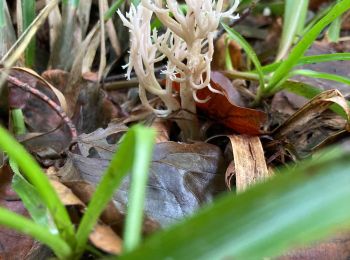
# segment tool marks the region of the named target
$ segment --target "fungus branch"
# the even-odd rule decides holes
[[[124,16],[118,11],[124,25],[128,27],[130,32],[130,54],[127,73],[128,79],[133,68],[139,80],[139,93],[142,103],[148,108],[153,110],[156,115],[164,117],[175,111],[182,109],[193,115],[183,120],[192,120],[187,125],[191,124],[191,130],[183,129],[184,125],[179,124],[186,137],[194,138],[196,130],[196,109],[195,102],[205,102],[209,99],[200,100],[197,96],[197,91],[207,87],[213,92],[219,92],[210,86],[210,75],[214,46],[213,40],[221,18],[238,19],[233,15],[240,1],[235,0],[233,5],[227,12],[222,12],[223,0],[214,1],[210,0],[185,0],[187,7],[187,12],[183,13],[180,9],[176,0],[166,0],[166,5],[163,4],[163,0],[142,0],[137,7],[131,5],[129,13]],[[166,80],[165,89],[161,87],[155,76],[155,63],[167,58],[167,65],[164,72]],[[151,32],[150,22],[154,13],[167,29],[165,33],[160,36],[156,30]],[[165,109],[157,109],[152,107],[148,101],[147,92],[159,96],[165,105]],[[180,103],[174,95],[175,90],[171,87],[173,81],[180,83]]]

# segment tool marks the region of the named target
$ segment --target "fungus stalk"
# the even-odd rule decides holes
[[[165,117],[174,111],[181,110],[182,121],[176,120],[186,138],[197,138],[198,130],[198,123],[196,117],[196,107],[195,102],[207,102],[208,98],[202,100],[197,97],[197,91],[207,87],[213,92],[219,92],[210,86],[210,77],[211,65],[214,49],[214,36],[222,18],[238,19],[233,15],[240,1],[235,0],[233,5],[227,12],[222,12],[223,0],[214,1],[210,0],[185,0],[187,7],[186,14],[181,11],[176,0],[142,0],[137,7],[131,5],[129,13],[124,16],[118,11],[124,25],[130,29],[130,55],[127,67],[127,77],[130,78],[130,73],[133,68],[139,81],[139,93],[141,101],[146,107],[154,111],[157,116]],[[166,83],[164,89],[157,81],[154,70],[155,64],[164,60],[168,59],[166,69],[161,72],[165,75]],[[151,31],[150,24],[154,13],[166,28],[165,33],[159,35],[156,29]],[[157,96],[164,102],[164,109],[153,108],[147,98],[147,92]],[[176,91],[173,87],[173,81],[179,84],[180,101],[175,97]]]

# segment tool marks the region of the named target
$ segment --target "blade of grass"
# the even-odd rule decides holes
[[[142,222],[143,218],[144,200],[146,193],[146,188],[150,163],[152,156],[153,147],[155,135],[153,131],[150,131],[143,133],[142,129],[136,129],[135,134],[136,147],[134,156],[138,159],[133,163],[130,189],[128,197],[128,205],[126,221],[124,231],[124,235],[123,252],[129,252],[138,246],[141,240]]]
[[[63,5],[67,5],[73,7],[73,8],[77,8],[79,5],[79,1],[81,0],[63,0],[62,3]]]
[[[338,17],[350,8],[350,0],[343,0],[336,4],[321,20],[317,22],[299,42],[293,49],[287,59],[277,68],[264,92],[264,96],[273,95],[276,91],[276,86],[286,80],[287,76],[289,72],[292,68],[304,54],[305,52],[314,41],[323,29]]]
[[[58,235],[51,234],[49,230],[34,222],[22,216],[0,207],[0,224],[8,228],[14,229],[19,232],[30,236],[46,245],[51,248],[59,259],[70,259],[72,251],[69,245]]]
[[[317,78],[329,80],[334,81],[345,84],[350,85],[350,78],[341,76],[334,74],[326,73],[322,72],[318,72],[311,70],[295,70],[290,73],[290,77],[297,75],[305,76],[308,77],[313,78]]]
[[[341,61],[350,60],[350,53],[334,53],[330,54],[325,54],[306,56],[300,58],[295,66],[318,63],[334,61]],[[262,70],[264,74],[270,73],[276,70],[282,63],[283,62],[277,62],[262,67]]]
[[[284,170],[283,173],[268,181],[258,185],[239,195],[227,194],[213,204],[203,209],[196,215],[178,224],[163,232],[159,232],[148,239],[139,247],[133,251],[120,257],[120,259],[206,259],[259,259],[280,255],[284,250],[320,239],[341,228],[350,226],[350,208],[348,204],[350,177],[348,170],[350,166],[349,153],[343,154],[342,149],[338,148],[320,155],[314,160],[305,162],[301,165]]]
[[[265,85],[264,79],[264,75],[261,68],[262,67],[260,62],[255,52],[248,42],[237,32],[236,31],[225,24],[222,23],[222,25],[226,31],[228,35],[228,39],[229,38],[235,41],[244,49],[248,56],[255,66],[257,73],[259,77],[259,81],[260,87],[259,85],[257,96],[260,96],[259,97],[264,93]]]
[[[297,1],[293,0],[285,0],[285,7],[283,23],[283,27],[282,34],[279,46],[279,49],[276,57],[276,61],[282,60],[288,53],[290,48],[295,40],[297,33],[301,31],[304,26],[306,16],[308,8],[309,0],[301,0]]]
[[[23,30],[25,30],[28,28],[35,18],[35,0],[23,0],[21,1],[22,9],[22,14]],[[28,67],[32,68],[35,64],[36,41],[35,37],[33,37],[27,47],[25,51],[25,65]]]
[[[30,26],[26,29],[16,42],[7,53],[0,61],[4,66],[6,68],[13,66],[16,61],[21,55],[24,51],[33,37],[34,37],[38,30],[45,21],[47,17],[51,11],[60,1],[61,0],[53,0],[49,2],[49,4],[45,6],[37,16]]]
[[[119,0],[115,1],[104,15],[104,20],[106,21],[112,18],[115,14],[117,10],[122,4],[126,0]]]
[[[2,92],[3,85],[7,78],[9,68],[11,68],[24,52],[31,40],[35,35],[38,30],[45,21],[51,10],[53,10],[60,1],[61,0],[51,0],[41,11],[37,16],[30,26],[23,32],[17,41],[13,44],[9,50],[1,59],[0,63],[2,63],[5,68],[1,71],[0,78],[0,95]]]
[[[2,127],[0,127],[0,148],[6,152],[13,161],[17,163],[25,177],[36,187],[38,192],[48,208],[63,239],[72,244],[74,244],[74,230],[73,225],[65,208],[54,189],[52,187],[47,176],[43,173],[41,168],[29,153]]]
[[[283,84],[283,89],[290,92],[300,96],[302,96],[308,99],[311,99],[320,94],[322,91],[321,89],[301,82],[290,80],[289,80],[284,83]],[[341,116],[345,119],[347,120],[347,115],[345,114],[343,109],[339,106],[335,104],[330,107],[332,111]],[[350,102],[348,102],[348,103],[350,107]]]
[[[341,17],[339,17],[333,21],[330,26],[328,30],[328,31],[327,35],[330,42],[338,42],[340,36],[341,28],[341,24],[342,20]],[[336,1],[339,2],[339,0]]]
[[[140,223],[142,216],[141,212],[143,208],[136,208],[142,206],[140,199],[143,200],[145,187],[140,187],[145,184],[145,178],[147,179],[148,164],[152,151],[155,135],[154,131],[141,126],[136,125],[131,128],[124,137],[108,168],[105,172],[87,208],[78,228],[76,236],[77,242],[76,253],[77,251],[77,258],[83,253],[89,235],[96,223],[101,213],[107,204],[111,199],[115,191],[119,186],[121,182],[128,172],[132,169],[133,173],[132,176],[142,179],[132,181],[139,181],[139,183],[133,184],[130,192],[132,192],[129,203],[131,208],[128,212],[130,214],[127,221],[128,225],[134,225],[136,226],[126,228],[135,234],[127,233],[125,238],[128,242],[127,247],[132,248],[139,241],[140,231]],[[140,190],[135,190],[135,188],[140,188]],[[133,194],[139,192],[142,194]]]
[[[44,202],[41,198],[34,186],[29,183],[21,174],[17,164],[12,160],[10,160],[9,163],[12,170],[14,174],[12,181],[12,187],[19,196],[26,209],[27,209],[31,217],[35,223],[41,225],[42,227],[49,228],[50,226],[50,230],[52,234],[58,233],[57,227],[52,223],[48,223],[53,221],[50,221],[48,217],[48,212]]]

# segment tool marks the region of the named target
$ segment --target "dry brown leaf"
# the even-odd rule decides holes
[[[154,128],[157,133],[156,139],[156,143],[160,143],[170,141],[169,133],[170,131],[170,124],[165,121],[158,118],[154,120],[151,126]]]
[[[245,190],[250,186],[258,182],[262,181],[271,176],[267,168],[263,149],[259,138],[250,136],[240,135],[232,135],[227,137],[229,137],[232,147],[234,159],[234,164],[236,179],[236,184],[237,192],[241,192]]]
[[[51,185],[53,186],[63,204],[66,206],[76,206],[76,205],[85,207],[85,205],[70,189],[60,182],[56,180],[50,180]]]
[[[332,104],[336,104],[342,108],[346,115],[348,123],[350,118],[350,109],[346,100],[342,94],[337,90],[336,89],[332,90],[324,91],[312,99],[305,105],[301,108],[279,127],[273,131],[273,134],[276,139],[280,139],[284,137],[290,133],[300,127],[305,127],[309,121],[313,119],[320,114],[329,108]]]
[[[117,255],[121,253],[122,247],[122,241],[120,237],[115,233],[113,231],[109,226],[103,225],[96,225],[93,231],[90,233],[89,238],[92,244],[96,247],[108,253]]]
[[[215,70],[225,70],[226,68],[225,59],[226,61],[226,48],[227,34],[223,34],[215,43],[214,56],[213,55],[212,69]],[[235,69],[238,69],[242,67],[242,57],[241,48],[236,42],[232,40],[228,40],[227,44],[228,50],[232,64]]]

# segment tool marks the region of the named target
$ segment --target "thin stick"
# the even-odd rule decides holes
[[[75,142],[77,139],[77,131],[75,125],[59,105],[43,93],[41,92],[37,89],[32,87],[26,83],[23,82],[12,76],[8,75],[7,80],[10,83],[17,87],[21,88],[21,89],[34,95],[45,102],[46,103],[57,113],[70,129],[70,133],[72,138],[72,142]]]

